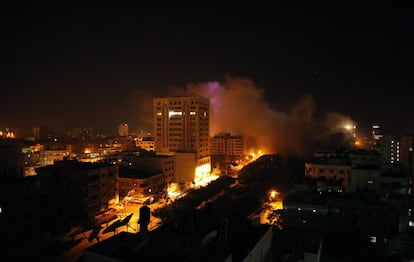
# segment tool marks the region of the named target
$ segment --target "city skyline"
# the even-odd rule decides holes
[[[245,81],[249,89],[269,111],[286,119],[291,117],[292,109],[304,104],[312,106],[312,116],[320,120],[319,115],[335,114],[353,120],[360,128],[367,128],[374,123],[379,123],[387,133],[398,135],[414,131],[414,124],[402,116],[413,114],[406,91],[413,83],[411,61],[413,57],[412,21],[408,9],[392,4],[370,6],[362,3],[341,5],[320,1],[296,4],[276,2],[231,4],[231,2],[187,5],[178,3],[155,6],[147,3],[131,5],[111,5],[10,3],[6,6],[3,20],[7,30],[2,36],[4,69],[1,84],[4,88],[0,101],[0,125],[28,128],[43,125],[62,130],[84,127],[115,133],[119,123],[127,122],[133,130],[152,129],[152,111],[151,102],[153,97],[166,97],[210,83],[217,83],[227,95],[239,90],[231,83]]]

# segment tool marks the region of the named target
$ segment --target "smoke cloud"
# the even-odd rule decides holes
[[[304,156],[310,154],[315,150],[335,149],[344,144],[346,136],[344,126],[348,124],[353,125],[352,118],[336,112],[319,112],[313,98],[309,95],[301,96],[289,110],[283,112],[272,109],[265,97],[266,91],[258,87],[248,78],[235,78],[227,76],[223,83],[215,82],[205,82],[193,84],[188,84],[185,91],[187,95],[196,95],[210,99],[211,106],[210,119],[210,132],[212,136],[222,132],[245,136],[251,150],[260,150],[264,153],[272,153],[291,154]],[[182,91],[175,90],[175,92],[182,93]]]
[[[200,96],[210,99],[210,135],[213,136],[220,133],[230,133],[234,135],[241,135],[246,138],[249,152],[255,152],[259,150],[267,154],[274,154],[278,153],[291,155],[308,156],[317,150],[334,150],[345,144],[348,136],[352,134],[343,127],[347,125],[354,126],[354,121],[349,117],[337,112],[320,112],[312,96],[306,95],[299,97],[295,103],[285,111],[277,110],[270,106],[271,100],[267,97],[266,91],[256,86],[253,81],[247,78],[227,76],[223,82],[210,82],[190,83],[186,87],[178,86],[169,86],[165,95],[160,96],[142,89],[137,89],[132,93],[128,102],[133,108],[131,116],[139,123],[139,129],[152,130],[153,122],[152,98],[168,96]]]

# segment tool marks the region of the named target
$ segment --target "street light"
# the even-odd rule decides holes
[[[274,201],[276,197],[279,193],[275,190],[271,190],[269,194],[270,195],[269,198],[270,201]]]
[[[127,208],[128,204],[128,200],[129,202],[132,198],[130,195],[130,194],[135,192],[135,190],[134,189],[128,190],[128,192],[124,199],[125,205],[125,209],[124,207],[125,213],[128,213]]]

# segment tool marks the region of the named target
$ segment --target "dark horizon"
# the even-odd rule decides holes
[[[304,95],[314,98],[315,114],[326,112],[338,113],[350,118],[362,129],[369,129],[370,124],[379,123],[386,133],[398,135],[414,131],[414,122],[409,120],[414,111],[410,106],[411,99],[406,90],[414,84],[411,64],[414,57],[413,46],[413,25],[410,9],[397,2],[371,5],[349,2],[344,4],[321,1],[298,3],[286,3],[281,0],[263,3],[233,4],[229,2],[196,4],[171,3],[157,6],[148,3],[140,4],[101,5],[50,3],[8,3],[3,10],[2,21],[6,29],[2,36],[3,66],[1,81],[3,88],[0,100],[0,126],[29,128],[44,125],[62,131],[78,127],[92,127],[103,132],[116,132],[119,124],[126,121],[133,131],[151,128],[152,108],[145,107],[150,97],[170,95],[171,90],[214,81],[224,84],[227,76],[249,79],[273,111],[287,114]]]

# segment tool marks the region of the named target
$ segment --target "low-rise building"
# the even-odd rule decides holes
[[[35,169],[40,178],[40,192],[45,195],[58,199],[63,205],[65,214],[74,219],[80,219],[93,218],[96,213],[114,206],[119,202],[119,166],[108,163],[97,163],[79,162],[76,160],[64,160],[62,161],[55,161],[55,164]]]
[[[131,196],[141,198],[156,196],[157,198],[166,195],[166,187],[164,174],[161,171],[157,172],[145,172],[141,170],[135,168],[131,168],[124,166],[120,166],[120,175],[119,179],[120,191],[120,196]]]

